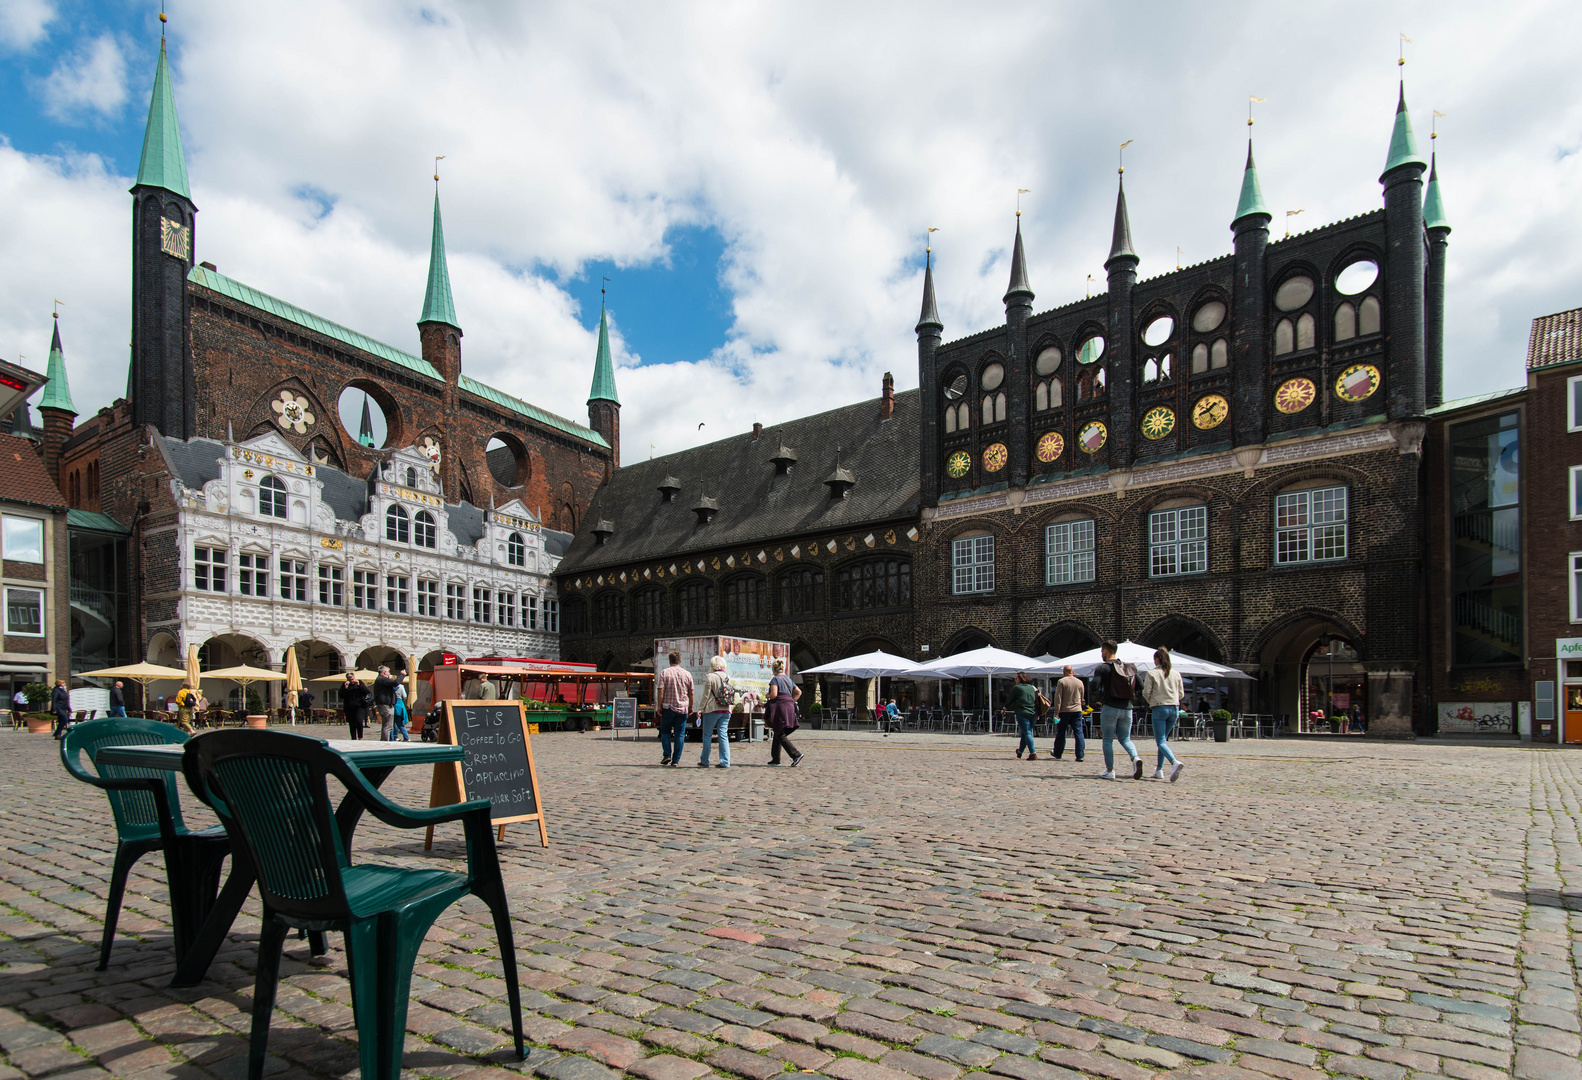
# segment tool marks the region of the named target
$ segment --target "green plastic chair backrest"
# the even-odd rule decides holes
[[[185,769],[198,795],[216,810],[234,843],[246,848],[257,873],[260,892],[267,905],[283,914],[310,919],[336,919],[350,916],[341,873],[349,864],[330,802],[326,775],[344,761],[320,739],[264,730],[211,732],[188,743]]]
[[[61,739],[61,757],[67,771],[83,782],[93,783],[95,778],[108,781],[134,779],[162,781],[173,822],[178,829],[183,829],[175,771],[102,764],[96,761],[100,748],[110,746],[149,745],[181,745],[189,739],[187,735],[168,724],[145,719],[116,717],[79,722]],[[106,790],[120,841],[159,838],[160,828],[156,804],[152,793],[146,789]],[[86,754],[92,774],[82,766],[81,759]]]

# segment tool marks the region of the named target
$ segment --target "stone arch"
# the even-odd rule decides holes
[[[1325,638],[1341,638],[1353,647],[1357,655],[1355,666],[1359,667],[1367,655],[1365,639],[1351,622],[1336,612],[1309,607],[1288,614],[1264,627],[1254,638],[1247,656],[1259,665],[1259,686],[1263,711],[1271,713],[1294,730],[1304,708],[1306,668],[1314,648]]]
[[[1189,616],[1177,613],[1169,615],[1155,621],[1135,639],[1140,644],[1155,648],[1161,645],[1213,663],[1225,663],[1227,654],[1219,635],[1204,623]]]
[[[1077,620],[1066,619],[1047,627],[1033,638],[1026,652],[1033,657],[1047,654],[1060,658],[1095,648],[1102,642],[1102,635],[1087,624]]]

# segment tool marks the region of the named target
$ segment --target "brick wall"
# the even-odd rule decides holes
[[[1582,374],[1582,365],[1570,364],[1536,370],[1529,375],[1522,460],[1527,619],[1527,652],[1530,659],[1530,680],[1556,679],[1555,640],[1561,638],[1582,637],[1582,623],[1571,620],[1569,555],[1582,550],[1582,521],[1570,520],[1570,467],[1582,464],[1582,431],[1568,431],[1568,380]],[[1524,686],[1521,698],[1532,698],[1531,686]]]

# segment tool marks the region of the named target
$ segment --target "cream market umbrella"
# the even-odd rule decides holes
[[[200,689],[200,678],[201,678],[198,647],[196,643],[190,643],[188,649],[185,667],[185,681],[189,683],[195,692]]]
[[[316,678],[308,681],[317,684],[344,684],[348,671],[337,674]],[[377,672],[364,669],[357,669],[349,673],[355,676],[359,682],[372,683],[378,676]]]
[[[246,665],[238,665],[233,667],[213,670],[203,673],[203,677],[210,680],[228,680],[238,683],[241,688],[242,708],[246,710],[246,689],[252,682],[284,681],[286,677],[285,673]]]
[[[297,659],[296,649],[292,647],[287,650],[285,665],[285,690],[289,696],[291,723],[295,725],[295,713],[297,705],[297,695],[304,689]]]
[[[145,661],[141,663],[80,673],[79,677],[89,677],[137,681],[143,690],[143,708],[149,708],[147,692],[149,683],[157,681],[184,681],[187,677],[185,670],[156,665]]]

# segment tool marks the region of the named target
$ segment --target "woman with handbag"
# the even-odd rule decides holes
[[[773,665],[773,675],[769,684],[765,719],[774,734],[769,765],[780,766],[782,749],[791,756],[790,766],[795,767],[804,758],[786,737],[798,727],[795,702],[800,698],[801,691],[785,673],[785,660],[776,658]]]

